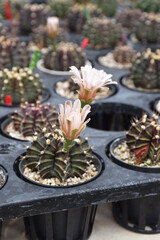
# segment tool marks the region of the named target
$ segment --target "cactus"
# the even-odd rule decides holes
[[[11,69],[14,66],[22,67],[26,67],[29,65],[30,57],[30,53],[28,48],[25,42],[21,42],[16,38],[9,38],[9,39],[3,36],[1,37],[0,38],[0,69],[2,70],[5,68]]]
[[[160,1],[158,0],[153,0],[155,1],[151,0],[136,0],[135,7],[141,9],[142,11],[149,12],[153,12],[157,13],[160,12]]]
[[[138,40],[143,43],[160,43],[160,14],[158,14],[148,13],[150,14],[144,13],[137,24],[135,33]]]
[[[21,133],[24,137],[28,136],[32,136],[36,133],[38,134],[40,133],[42,128],[47,127],[45,128],[49,131],[52,127],[54,125],[57,127],[59,127],[58,113],[55,106],[51,106],[50,104],[44,105],[38,104],[40,103],[32,104],[25,103],[21,105],[21,109],[17,111],[18,110],[15,110],[13,115],[11,115],[11,117],[15,131],[17,131]]]
[[[79,138],[74,140],[68,152],[65,152],[63,148],[64,143],[64,139],[60,130],[55,128],[50,134],[44,128],[42,132],[39,136],[35,137],[35,140],[31,144],[31,146],[27,149],[25,159],[25,163],[26,167],[28,167],[33,171],[37,171],[43,179],[46,178],[53,178],[51,177],[57,178],[61,181],[70,177],[76,176],[82,178],[82,176],[85,172],[89,161],[93,159],[92,152],[91,148],[89,147],[87,139]]]
[[[152,119],[148,119],[146,114],[143,114],[142,119],[133,121],[128,133],[126,135],[126,141],[128,146],[130,150],[134,152],[137,160],[137,164],[139,164],[144,161],[148,158],[153,162],[151,163],[156,163],[160,162],[160,124],[158,124],[158,116],[154,114],[153,113]]]
[[[9,94],[12,98],[12,104],[15,105],[19,105],[27,100],[29,103],[33,103],[37,101],[42,99],[43,90],[43,86],[38,74],[34,74],[27,68],[23,68],[25,69],[15,67],[11,69],[13,70],[4,69],[3,71],[0,71],[0,103],[5,103],[5,96]]]
[[[96,5],[88,3],[88,4],[85,5],[77,4],[74,6],[73,6],[68,15],[68,25],[70,30],[74,32],[78,32],[81,33],[83,29],[83,27],[87,20],[87,17],[100,17],[102,16],[102,13],[100,9],[98,9]],[[88,15],[89,13],[89,16]]]
[[[52,45],[52,41],[51,38],[49,38],[47,34],[46,27],[42,25],[40,25],[40,26],[33,30],[32,35],[31,33],[32,40],[35,45],[38,45],[42,40],[42,44],[44,48],[46,48],[50,45]],[[59,28],[59,33],[57,37],[57,42],[65,41],[63,42],[65,42],[67,38],[67,33],[63,30],[65,29]]]
[[[76,44],[70,43],[66,43],[62,42],[57,45],[57,49],[55,51],[54,48],[51,46],[49,47],[44,57],[44,66],[49,69],[60,71],[68,71],[70,66],[75,66],[78,68],[86,64],[85,63],[86,59],[85,54],[81,48]]]
[[[132,66],[130,70],[130,78],[133,82],[136,88],[137,87],[141,87],[145,89],[160,89],[160,50],[158,50],[154,53],[153,51],[152,53],[150,49],[147,49],[146,51],[142,53],[138,53],[135,59],[132,64]]]
[[[121,25],[109,19],[104,17],[105,18],[92,18],[92,20],[85,24],[83,33],[85,37],[89,39],[89,46],[95,48],[106,48],[115,47],[120,41],[122,36],[121,29]]]
[[[98,7],[99,8],[101,9],[103,14],[108,17],[113,17],[115,15],[117,7],[117,0],[92,0],[92,2],[96,4]]]
[[[50,4],[51,9],[54,11],[56,16],[60,18],[64,18],[66,17],[68,13],[70,8],[71,8],[72,4],[73,3],[69,0],[51,0],[49,4]]]
[[[124,64],[131,63],[135,55],[135,51],[130,47],[126,45],[122,46],[120,46],[115,48],[113,52],[113,56],[115,61],[119,63]]]
[[[50,8],[47,6],[43,4],[27,4],[24,6],[25,7],[21,9],[19,18],[20,26],[20,31],[27,33],[31,33],[33,29],[38,27],[40,25],[45,25],[46,23],[47,17],[52,16],[53,14]]]
[[[140,17],[141,19],[143,12],[142,14],[141,10],[137,9],[127,9],[123,10],[123,11],[116,14],[116,21],[122,25],[123,27],[131,30],[135,30],[135,27],[138,25],[139,21]]]
[[[6,17],[5,12],[5,3],[9,2],[11,7],[11,11],[12,17],[16,17],[16,14],[17,16],[19,12],[22,7],[24,6],[25,2],[24,0],[1,0],[0,3],[0,13],[4,18]]]

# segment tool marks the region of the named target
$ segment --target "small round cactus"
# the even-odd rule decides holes
[[[95,48],[106,48],[115,47],[120,41],[122,37],[122,32],[121,25],[112,20],[109,19],[104,17],[105,18],[93,18],[84,26],[84,30],[83,33],[85,37],[89,39],[89,46]]]
[[[40,43],[42,40],[42,44],[44,48],[46,48],[50,46],[51,44],[52,46],[52,41],[50,37],[48,37],[47,31],[45,26],[41,25],[40,26],[33,30],[32,35],[31,33],[32,41],[35,45],[41,44]],[[61,41],[65,42],[67,38],[67,33],[63,30],[65,29],[59,28],[59,32],[57,38],[57,42],[61,42]]]
[[[153,12],[157,13],[160,12],[160,1],[158,0],[153,0],[155,1],[151,0],[136,0],[135,6],[143,11],[148,12]]]
[[[14,112],[15,113],[11,115],[12,123],[15,131],[17,131],[23,135],[25,137],[29,136],[33,136],[40,133],[42,128],[46,127],[45,128],[49,131],[52,127],[53,126],[59,127],[58,113],[55,106],[51,106],[50,104],[42,105],[40,103],[32,104],[25,103],[21,105],[21,109],[17,111],[16,109]]]
[[[92,0],[92,2],[96,4],[98,7],[99,8],[101,9],[103,14],[108,17],[113,17],[115,15],[117,7],[117,0]]]
[[[42,99],[43,91],[43,86],[38,74],[34,74],[27,68],[19,68],[15,67],[11,69],[13,70],[4,69],[3,71],[0,71],[0,103],[5,104],[5,96],[9,94],[12,98],[12,104],[15,105],[19,105],[27,100],[29,103],[33,103],[37,101]]]
[[[122,46],[119,46],[114,49],[113,54],[114,60],[119,63],[124,64],[131,63],[133,60],[135,56],[135,51],[130,47],[126,45]]]
[[[69,71],[69,67],[73,65],[79,68],[84,65],[85,65],[86,59],[85,53],[83,51],[77,44],[60,42],[62,43],[60,43],[58,44],[56,50],[51,46],[48,49],[44,57],[44,66],[48,69],[59,71]]]
[[[14,66],[22,67],[26,67],[29,65],[30,59],[30,53],[28,48],[25,42],[21,42],[16,38],[7,38],[3,36],[1,37],[0,38],[0,70],[2,70],[5,68],[11,69]]]
[[[91,147],[90,149],[87,139],[79,138],[74,140],[68,152],[65,152],[63,147],[64,143],[64,139],[60,130],[56,128],[52,133],[48,133],[45,128],[43,131],[32,143],[31,146],[27,149],[25,159],[25,165],[33,171],[35,171],[39,173],[42,179],[47,178],[58,178],[61,182],[70,177],[78,177],[82,178],[82,176],[85,172],[89,163],[93,159]]]
[[[47,6],[43,4],[27,4],[21,9],[19,18],[20,26],[20,31],[27,33],[33,32],[32,31],[33,29],[38,27],[40,25],[45,25],[48,17],[53,15],[53,14],[50,8]]]
[[[87,12],[84,10],[87,10],[91,18],[94,17],[101,17],[102,15],[102,13],[100,9],[98,9],[96,5],[88,3],[88,4],[85,5],[81,4],[77,4],[73,6],[68,15],[68,24],[69,28],[71,31],[81,33],[83,29],[84,24],[87,22],[87,17],[85,12]]]
[[[138,25],[139,21],[140,17],[141,19],[142,14],[143,14],[141,10],[137,9],[127,9],[123,10],[123,11],[116,14],[116,21],[122,25],[123,27],[128,29],[133,30],[135,29],[136,25]]]
[[[72,2],[69,0],[51,0],[49,4],[50,4],[51,9],[54,11],[56,16],[60,18],[65,18],[67,15],[72,5]]]
[[[146,89],[160,89],[160,50],[158,50],[154,53],[153,51],[152,53],[150,49],[147,49],[146,51],[142,53],[138,53],[135,59],[132,64],[132,66],[130,70],[130,78],[133,82],[135,86],[136,87],[140,87]]]
[[[160,162],[160,124],[158,124],[158,116],[154,114],[153,115],[152,119],[147,118],[147,114],[143,114],[142,119],[133,121],[128,133],[126,135],[126,141],[128,146],[130,150],[134,152],[137,159],[137,164],[139,164],[149,158],[153,164]]]
[[[135,33],[138,40],[139,41],[143,43],[160,43],[160,14],[156,14],[150,13],[151,14],[144,13],[137,24]]]

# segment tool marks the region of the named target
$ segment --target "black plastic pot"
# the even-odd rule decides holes
[[[97,129],[108,131],[122,131],[127,130],[129,129],[131,120],[135,117],[141,118],[139,117],[141,117],[144,110],[141,108],[131,105],[124,104],[120,103],[110,103],[112,102],[106,103],[102,102],[100,103],[92,104],[91,107],[91,113],[89,114],[89,118],[91,118],[91,119],[87,126]]]
[[[88,206],[90,207],[86,207],[73,209],[57,212],[30,217],[25,218],[24,220],[26,229],[27,236],[32,240],[86,240],[90,236],[93,227],[97,206]]]
[[[0,240],[1,240],[1,236],[2,228],[2,222],[0,220]]]

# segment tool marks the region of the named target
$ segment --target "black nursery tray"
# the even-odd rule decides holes
[[[14,161],[25,151],[25,148],[29,143],[11,139],[1,133],[0,138],[0,162],[8,172],[8,180],[6,184],[0,192],[0,219],[5,220],[15,218],[35,215],[85,206],[128,199],[137,198],[144,196],[156,195],[160,194],[160,174],[156,173],[148,173],[138,172],[124,168],[111,161],[106,153],[110,142],[117,137],[121,136],[124,130],[129,127],[128,119],[138,114],[138,118],[146,110],[149,116],[151,112],[150,104],[157,98],[159,94],[148,94],[140,92],[135,92],[123,87],[119,82],[118,86],[118,92],[113,96],[98,101],[92,106],[93,112],[92,120],[83,135],[89,137],[90,144],[94,146],[94,152],[98,154],[103,164],[103,170],[99,177],[92,181],[80,186],[65,188],[50,188],[38,186],[27,182],[20,178],[18,170],[18,163]],[[50,90],[51,94],[49,101],[54,104],[64,103],[65,99],[57,95],[54,91],[54,85],[57,81],[64,80],[65,77],[52,76],[44,73],[40,73],[40,77],[44,80],[45,87]],[[94,68],[103,69],[108,73],[113,74],[113,80],[118,82],[121,77],[129,72],[125,71],[120,71],[100,66],[96,61],[97,51],[87,52],[89,58],[94,62]],[[0,123],[6,115],[12,113],[15,108],[9,108],[0,106]],[[114,123],[107,128],[104,120],[102,125],[98,119],[105,119],[109,122]],[[116,129],[117,124],[127,122],[127,127]],[[122,104],[126,105],[125,109],[122,113]],[[98,113],[94,112],[97,108]],[[138,106],[138,113],[136,110]]]

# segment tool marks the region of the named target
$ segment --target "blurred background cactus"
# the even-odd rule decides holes
[[[111,20],[105,17],[103,18],[93,18],[88,22],[85,24],[83,33],[84,37],[89,39],[89,46],[95,48],[111,48],[116,46],[121,41],[122,37],[122,29],[120,24],[115,22],[114,20]]]
[[[92,0],[90,1],[97,5],[97,7],[101,9],[103,14],[108,17],[113,17],[115,15],[117,8],[117,0]]]
[[[153,51],[152,53],[150,49],[147,49],[146,51],[142,53],[138,53],[135,59],[132,64],[132,66],[130,70],[130,78],[133,82],[136,88],[137,87],[141,87],[145,89],[160,89],[160,50],[158,50],[154,53]]]
[[[65,18],[67,15],[70,9],[73,4],[71,0],[50,0],[49,4],[51,8],[57,17],[61,18]]]
[[[25,2],[25,0],[1,0],[0,3],[0,14],[6,19],[5,5],[7,2],[10,3],[12,18],[18,18],[19,13],[20,9],[24,6]]]
[[[27,68],[21,68],[13,67],[11,71],[7,69],[0,71],[0,103],[6,104],[5,103],[5,97],[6,95],[10,95],[12,99],[12,104],[15,105],[19,105],[24,102],[27,101],[30,103],[34,103],[38,100],[42,100],[43,90],[43,86],[38,74],[34,74]]]
[[[131,63],[133,60],[135,56],[136,52],[130,47],[126,45],[122,46],[124,45],[120,46],[119,46],[114,49],[113,54],[114,60],[119,63],[124,64]]]
[[[49,69],[60,71],[69,71],[69,67],[71,66],[75,66],[78,68],[79,68],[84,65],[85,65],[86,60],[86,56],[82,49],[76,44],[71,43],[59,42],[61,43],[57,44],[57,48],[55,50],[51,45],[48,49],[44,56],[44,66]]]
[[[160,14],[158,14],[148,13],[150,14],[144,13],[137,24],[136,30],[135,33],[138,40],[143,43],[160,43]]]
[[[135,7],[141,9],[142,11],[149,12],[153,12],[157,13],[160,12],[160,1],[158,0],[136,0],[135,3]]]

